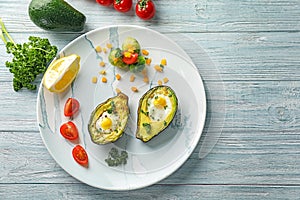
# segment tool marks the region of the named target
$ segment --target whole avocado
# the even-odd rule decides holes
[[[83,31],[86,20],[86,16],[74,8],[69,4],[63,0],[32,0],[29,5],[28,11],[30,18],[34,24],[41,28],[45,30],[54,31],[69,31],[74,32]]]

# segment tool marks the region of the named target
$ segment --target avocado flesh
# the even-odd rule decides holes
[[[31,21],[36,25],[41,28],[45,30],[54,31],[66,31],[77,32],[83,30],[86,20],[86,16],[74,8],[69,4],[63,0],[32,0],[29,5],[28,11]]]
[[[90,119],[88,125],[88,130],[92,141],[97,144],[105,144],[113,142],[119,139],[123,134],[124,130],[125,130],[129,115],[128,98],[125,94],[121,93],[120,92],[117,96],[110,98],[104,102],[98,105],[91,114]],[[117,127],[109,133],[102,131],[98,129],[96,124],[97,122],[104,112],[108,112],[114,114],[112,115],[118,116]]]
[[[145,93],[142,97],[139,102],[137,126],[136,137],[144,142],[148,142],[150,140],[154,137],[158,135],[165,129],[169,126],[173,119],[176,113],[178,106],[178,101],[175,93],[170,87],[166,86],[156,86]],[[170,98],[170,101],[172,106],[171,111],[167,114],[165,118],[159,121],[153,120],[149,115],[149,109],[148,100],[149,98],[153,98],[156,94],[165,94],[166,97]]]

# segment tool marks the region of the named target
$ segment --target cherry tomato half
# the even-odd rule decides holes
[[[66,139],[71,140],[76,140],[78,137],[78,130],[76,126],[72,121],[69,121],[61,125],[60,130],[61,135]]]
[[[78,101],[79,100],[77,100],[73,98],[68,98],[65,104],[64,109],[64,114],[66,117],[70,117],[74,115],[78,112],[80,105]]]
[[[96,0],[96,2],[103,6],[109,6],[113,4],[113,0]]]
[[[138,53],[130,53],[130,56],[124,56],[122,57],[122,61],[127,64],[133,64],[137,62],[139,54],[138,56]]]
[[[114,0],[113,3],[115,9],[120,12],[127,12],[131,9],[132,5],[132,0]]]
[[[136,7],[135,11],[137,16],[144,20],[148,20],[154,17],[156,11],[154,3],[153,4],[152,0],[139,0],[136,5]]]
[[[73,148],[72,153],[73,157],[76,162],[81,165],[86,166],[88,165],[88,157],[87,153],[84,148],[80,145],[77,145]]]

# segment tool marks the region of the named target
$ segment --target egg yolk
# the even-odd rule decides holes
[[[165,98],[161,97],[159,97],[155,99],[154,102],[155,107],[160,108],[161,109],[165,107],[167,103]]]
[[[112,120],[110,118],[106,117],[105,117],[101,123],[101,125],[102,129],[106,130],[110,128],[111,128],[112,124]]]

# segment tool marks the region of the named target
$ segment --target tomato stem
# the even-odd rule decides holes
[[[146,6],[149,0],[141,0],[138,2],[140,6],[140,8],[144,9]]]

